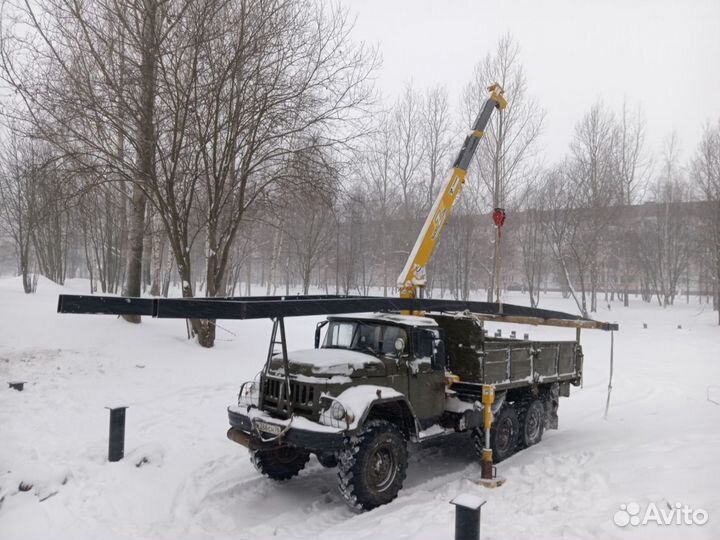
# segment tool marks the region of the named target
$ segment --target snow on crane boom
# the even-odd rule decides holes
[[[402,272],[398,278],[398,285],[401,298],[416,298],[418,294],[418,289],[424,287],[426,280],[426,267],[435,247],[442,229],[448,217],[464,183],[468,167],[482,137],[488,122],[495,108],[502,110],[506,107],[507,103],[503,95],[504,91],[500,85],[496,83],[487,88],[491,93],[484,106],[478,115],[472,128],[472,132],[466,137],[462,148],[453,165],[452,175],[438,195],[432,208],[424,224]]]

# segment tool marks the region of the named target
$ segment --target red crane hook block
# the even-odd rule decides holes
[[[504,209],[500,208],[495,208],[492,214],[492,218],[495,226],[499,228],[503,226],[506,218],[506,214]]]

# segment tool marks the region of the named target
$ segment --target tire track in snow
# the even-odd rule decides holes
[[[513,463],[522,453],[504,463],[509,480],[508,487],[492,492],[486,491],[469,480],[480,476],[480,469],[469,441],[457,439],[416,449],[411,454],[408,479],[397,500],[390,505],[359,515],[352,513],[344,504],[336,489],[335,470],[328,470],[313,462],[299,477],[283,483],[277,483],[260,476],[248,462],[246,456],[229,456],[209,461],[194,471],[176,492],[172,512],[178,522],[192,522],[195,527],[200,526],[210,536],[224,535],[245,538],[267,538],[273,536],[296,539],[341,537],[343,531],[377,530],[378,521],[394,526],[404,522],[403,534],[422,531],[424,517],[418,520],[429,502],[441,508],[453,497],[462,492],[474,491],[493,496],[501,507],[516,508],[518,504],[529,509],[531,516],[573,506],[571,494],[580,489],[589,494],[604,490],[604,483],[596,476],[583,470],[594,456],[590,452],[557,456],[534,456],[539,462]]]
[[[194,471],[186,481],[182,483],[176,492],[172,506],[172,514],[180,521],[186,521],[189,515],[195,527],[199,522],[210,537],[220,534],[236,537],[239,529],[242,538],[263,538],[276,535],[288,538],[292,531],[286,527],[286,523],[303,523],[303,531],[310,537],[328,527],[344,521],[349,512],[335,490],[335,471],[322,468],[319,464],[313,463],[297,477],[287,482],[275,482],[260,475],[249,462],[247,453],[242,452],[208,462]]]

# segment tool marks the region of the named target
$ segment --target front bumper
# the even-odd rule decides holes
[[[285,444],[313,451],[337,450],[343,447],[345,435],[341,430],[332,429],[302,417],[295,418],[288,420],[280,420],[270,416],[257,409],[246,410],[231,405],[228,409],[228,416],[231,427],[226,434],[229,439],[252,450],[266,448],[270,448]],[[275,437],[271,434],[262,433],[257,428],[257,421],[281,427],[283,431],[281,435]]]

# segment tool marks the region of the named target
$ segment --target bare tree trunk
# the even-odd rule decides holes
[[[167,256],[167,267],[163,278],[162,291],[162,296],[168,298],[169,290],[174,262],[172,255],[172,251],[168,245]]]
[[[247,272],[245,292],[246,296],[252,296],[252,259],[250,255],[248,255],[247,260]]]
[[[629,307],[629,272],[627,268],[629,256],[628,258],[627,256],[624,262],[624,268],[623,291],[623,307]]]
[[[340,239],[341,225],[335,214],[335,228],[336,232],[335,237],[335,295],[339,295],[340,287],[340,258],[341,260],[340,251]]]
[[[157,215],[152,218],[153,225],[152,232],[151,263],[151,287],[150,292],[151,296],[159,296],[161,287],[162,275],[162,257],[164,249],[164,242],[162,242],[160,221]]]
[[[280,254],[283,241],[283,231],[282,227],[276,227],[273,237],[273,246],[268,280],[266,290],[266,295],[270,295],[272,290],[273,294],[275,290],[276,273],[278,261]]]
[[[290,250],[288,249],[286,254],[285,283],[285,294],[286,296],[290,294]]]
[[[591,303],[590,312],[597,312],[597,292],[598,278],[596,257],[593,255],[592,260],[593,264],[592,265],[590,275],[590,285],[591,289],[590,294]]]
[[[135,185],[133,189],[132,203],[130,209],[130,221],[126,267],[125,285],[123,291],[123,296],[141,297],[142,273],[142,263],[144,232],[146,198],[145,194],[139,186]],[[141,317],[137,315],[124,315],[123,318],[127,321],[133,323],[141,323]]]
[[[140,296],[142,280],[142,262],[146,201],[146,196],[141,186],[147,186],[155,177],[154,164],[155,148],[154,112],[155,106],[157,51],[155,43],[158,6],[155,0],[145,0],[143,12],[142,37],[142,54],[140,70],[141,81],[141,94],[140,115],[138,128],[139,134],[139,162],[137,183],[133,187],[129,237],[124,294],[126,296]],[[141,317],[134,315],[123,316],[130,323],[141,323]]]
[[[715,275],[714,284],[713,307],[718,313],[718,325],[720,325],[720,200],[718,200],[716,204],[717,208],[715,218]]]
[[[30,243],[28,238],[20,247],[20,266],[22,277],[23,289],[26,294],[29,294],[33,292],[29,270],[29,249]]]

